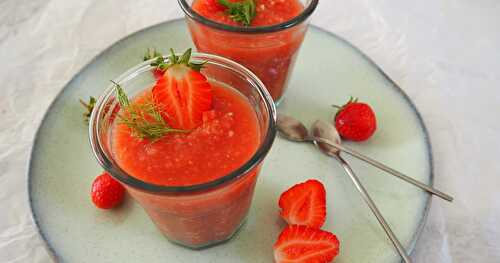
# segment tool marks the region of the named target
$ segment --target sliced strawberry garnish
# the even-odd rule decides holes
[[[283,219],[289,223],[287,224],[293,224],[304,225],[315,228],[321,228],[325,221],[326,215],[326,192],[322,183],[316,180],[309,180],[305,182],[295,185],[282,194],[279,200],[279,207],[282,209],[280,213]]]
[[[164,71],[160,69],[155,69],[153,70],[153,74],[155,78],[155,79],[159,79],[164,75]]]
[[[199,72],[201,64],[193,64],[189,62],[191,52],[190,48],[184,55],[179,58],[172,54],[170,60],[169,64],[165,65],[165,73],[157,82],[152,91],[154,100],[161,112],[163,117],[172,128],[190,130],[202,124],[204,112],[212,109],[212,89],[206,77]]]
[[[275,263],[325,263],[333,261],[335,257],[339,254],[339,242],[336,236],[329,232],[305,226],[293,225],[286,227],[281,233],[273,247],[274,251]]]

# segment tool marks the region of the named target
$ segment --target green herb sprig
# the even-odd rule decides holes
[[[226,12],[235,22],[240,23],[245,26],[249,26],[256,14],[256,8],[254,0],[244,0],[240,2],[231,2],[227,0],[218,0],[218,3],[226,7],[227,8]]]
[[[124,124],[131,129],[133,136],[140,139],[147,139],[152,141],[156,141],[169,133],[183,133],[188,132],[187,130],[175,129],[170,127],[162,117],[162,112],[159,110],[154,102],[152,97],[146,98],[146,101],[136,102],[131,102],[122,87],[117,83],[112,81],[115,85],[117,97],[122,110],[118,116],[120,123]]]
[[[86,110],[83,114],[84,119],[85,123],[89,124],[89,120],[92,112],[95,106],[97,100],[92,96],[89,97],[89,102],[86,102],[81,99],[79,100],[81,104]]]

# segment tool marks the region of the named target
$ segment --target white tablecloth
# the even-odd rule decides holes
[[[467,262],[500,263],[500,161],[496,160],[500,155],[500,70],[500,0],[422,0],[418,1],[352,0],[321,0],[320,5],[311,22],[341,35],[360,48],[377,62],[411,97],[421,112],[430,131],[435,157],[436,187],[453,194],[456,200],[451,204],[437,199],[433,202],[428,222],[413,255],[415,262]],[[182,15],[175,0],[1,0],[0,4],[0,136],[0,262],[51,262],[31,220],[28,203],[26,181],[27,162],[36,129],[49,104],[68,81],[95,55],[121,38],[142,28]]]

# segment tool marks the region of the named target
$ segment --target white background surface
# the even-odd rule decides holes
[[[452,194],[457,199],[451,204],[435,199],[432,205],[429,219],[413,256],[415,262],[469,262],[500,263],[500,162],[496,160],[500,155],[500,76],[500,2],[496,0],[432,0],[410,1],[362,0],[322,0],[311,22],[336,33],[352,42],[376,61],[411,97],[421,112],[430,132],[435,158],[436,187]],[[51,262],[31,220],[27,198],[26,178],[27,162],[36,129],[50,103],[67,82],[94,56],[119,39],[142,28],[182,15],[175,0],[1,0],[0,4],[0,132],[0,262]]]

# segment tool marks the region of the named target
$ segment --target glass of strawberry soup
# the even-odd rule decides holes
[[[272,145],[276,132],[276,114],[272,99],[261,81],[250,71],[236,62],[214,55],[195,53],[190,59],[186,52],[182,55],[155,58],[138,65],[117,78],[98,101],[90,121],[90,141],[95,156],[104,169],[125,186],[128,192],[144,209],[158,228],[170,241],[191,248],[203,248],[229,240],[245,222],[251,203],[256,182],[262,162]]]
[[[199,51],[218,55],[229,58],[244,65],[256,74],[263,82],[276,103],[279,103],[287,87],[287,83],[300,47],[308,27],[308,19],[318,5],[318,0],[177,0],[186,15],[187,23],[194,43]]]

